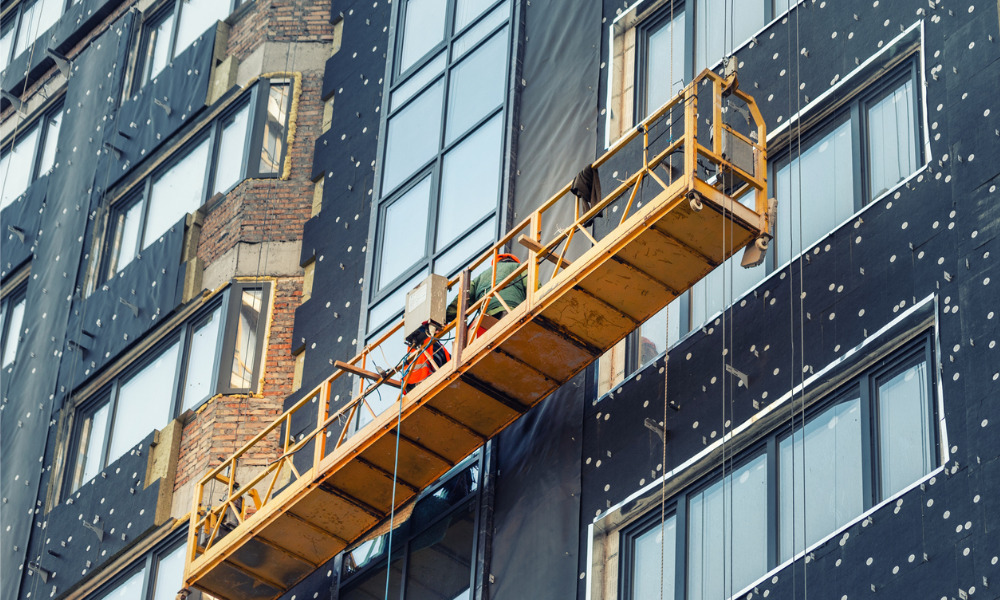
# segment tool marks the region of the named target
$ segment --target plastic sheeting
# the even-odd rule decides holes
[[[578,172],[597,157],[599,112],[597,83],[600,72],[601,7],[598,2],[557,1],[524,3],[523,70],[520,77],[524,85],[520,93],[518,113],[520,121],[516,142],[516,167],[513,224],[519,223],[562,187],[571,182]],[[554,233],[556,227],[572,223],[573,203],[565,201],[549,213],[543,227],[543,239]],[[523,249],[516,248],[517,253],[524,254]]]
[[[39,559],[45,568],[47,554],[39,548],[45,539],[40,508],[38,517],[31,514],[37,502],[44,503],[54,452],[58,415],[54,410],[55,398],[63,393],[55,382],[62,361],[69,314],[76,294],[76,273],[84,247],[80,242],[88,226],[89,192],[94,185],[97,154],[92,148],[101,146],[104,118],[112,112],[119,93],[117,70],[124,62],[132,19],[127,17],[84,50],[76,60],[65,98],[66,111],[56,156],[57,166],[49,176],[45,202],[26,210],[42,211],[38,231],[34,235],[33,272],[28,281],[25,328],[11,372],[6,372],[0,451],[4,463],[0,475],[0,488],[7,506],[16,509],[0,511],[0,528],[3,532],[3,543],[0,547],[0,598],[11,599],[34,591],[32,597],[48,596],[52,583],[44,587],[40,577],[30,576],[24,562]],[[63,572],[64,581],[70,582],[69,572]]]
[[[494,535],[492,543],[492,558],[486,579],[492,581],[488,597],[494,600],[540,600],[572,597],[577,577],[578,550],[581,535],[580,516],[582,425],[586,375],[582,373],[522,417],[501,434],[497,441],[497,474],[494,504]]]

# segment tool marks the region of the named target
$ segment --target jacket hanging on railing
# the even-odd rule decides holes
[[[588,164],[584,169],[577,174],[572,183],[570,191],[582,201],[583,208],[581,214],[586,212],[602,200],[601,188],[598,171]],[[592,221],[587,221],[586,226],[590,225]]]

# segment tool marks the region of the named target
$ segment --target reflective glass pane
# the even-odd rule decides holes
[[[286,124],[290,101],[290,84],[272,83],[267,101],[267,118],[263,135],[263,145],[260,156],[259,171],[260,175],[277,174],[281,172],[281,163],[287,135]]]
[[[139,571],[121,583],[116,586],[102,597],[102,600],[140,600],[144,594],[144,579],[145,573],[144,569]]]
[[[40,156],[38,170],[38,174],[41,175],[48,172],[54,166],[56,152],[58,145],[58,139],[61,126],[62,110],[53,113],[48,119],[48,123]]]
[[[441,181],[441,197],[437,219],[438,225],[436,248],[440,250],[445,247],[473,223],[496,209],[498,200],[500,180],[503,114],[497,115],[448,152],[444,157]]]
[[[47,32],[50,27],[57,22],[62,14],[63,0],[38,0],[23,10],[14,55],[15,57],[29,48],[35,40]],[[35,49],[39,53],[43,52],[48,43],[44,43]]]
[[[636,600],[651,598],[673,598],[675,586],[674,575],[676,556],[676,517],[672,515],[666,518],[662,524],[658,523],[632,541],[632,572],[628,575],[631,579],[631,598]]]
[[[222,319],[222,308],[218,307],[206,319],[194,327],[190,339],[189,352],[181,410],[188,410],[213,393],[213,375],[218,349],[219,330]]]
[[[177,594],[183,586],[183,575],[186,545],[181,545],[167,554],[159,558],[156,569],[156,575],[153,593],[151,600],[174,600]]]
[[[266,325],[261,320],[264,296],[264,289],[244,289],[241,294],[240,303],[230,381],[230,388],[252,390],[254,382],[254,371],[256,363],[256,354],[258,350],[258,341],[263,333],[262,328]]]
[[[838,403],[819,414],[779,442],[779,538],[780,560],[784,561],[826,536],[863,512],[863,498],[861,421],[860,398],[854,398]]]
[[[766,263],[748,269],[741,267],[742,253],[739,252],[723,264],[717,267],[704,278],[696,283],[691,289],[690,302],[691,323],[692,329],[698,328],[714,315],[730,305],[767,276]]]
[[[461,267],[471,262],[495,240],[496,223],[494,217],[454,244],[434,262],[434,272],[449,277]]]
[[[440,143],[441,107],[443,96],[444,84],[443,79],[434,84],[389,120],[384,161],[382,194],[387,194],[433,156],[438,150]]]
[[[767,571],[767,477],[765,457],[761,455],[698,493],[689,496],[687,555],[688,599],[693,600],[723,600],[741,590]]]
[[[9,316],[5,318],[7,327],[7,331],[2,352],[2,366],[5,367],[14,362],[22,331],[24,314],[26,305],[26,299],[22,298],[20,301],[16,302],[10,310]]]
[[[638,359],[640,366],[648,364],[660,356],[668,346],[678,341],[680,330],[680,321],[679,301],[675,300],[666,307],[651,317],[639,327],[639,344]]]
[[[108,465],[129,450],[154,430],[166,424],[169,420],[176,379],[179,344],[175,342],[150,363],[120,385],[115,410],[107,461]]]
[[[225,19],[229,13],[229,0],[182,0],[174,57],[183,52],[196,38],[202,34],[217,21]]]
[[[393,561],[391,570],[389,574],[388,588],[386,579],[387,574],[384,566],[350,588],[340,592],[340,600],[374,600],[387,598],[396,599],[401,597],[402,570],[403,560],[399,559]]]
[[[430,50],[442,41],[444,35],[446,0],[407,0],[404,8],[405,12],[399,63],[399,71],[404,72],[421,58]]]
[[[385,553],[387,538],[387,534],[384,534],[368,540],[360,544],[354,549],[344,553],[343,562],[343,572],[345,576],[355,573],[364,566]]]
[[[157,239],[184,216],[198,209],[204,201],[204,181],[209,155],[209,145],[207,139],[188,151],[186,155],[152,182],[149,198],[146,225],[141,248],[145,248]]]
[[[378,415],[390,408],[397,406],[396,403],[399,398],[399,389],[388,386],[380,386],[375,392],[366,398],[368,408],[363,407],[357,411],[357,416],[353,425],[356,431],[373,420],[372,413]],[[380,368],[385,369],[401,363],[407,351],[403,329],[400,328],[381,344],[377,348],[376,352],[369,356],[375,360],[373,364]],[[399,321],[394,320],[370,338],[370,342],[377,341],[387,331]],[[358,389],[357,381],[353,389]]]
[[[14,39],[14,34],[13,19],[11,24],[4,27],[0,36],[0,71],[5,70],[9,62],[10,54]]]
[[[407,78],[405,83],[396,88],[391,97],[391,101],[390,110],[394,111],[423,87],[443,71],[446,63],[446,53],[442,51],[413,75]]]
[[[645,82],[646,115],[650,113],[661,106],[683,88],[685,76],[684,64],[685,42],[685,11],[677,11],[673,19],[649,34],[647,41],[646,56],[647,60]]]
[[[452,44],[452,60],[456,61],[466,52],[507,19],[510,11],[509,4],[509,0],[506,0],[488,15],[467,31],[461,34]]]
[[[502,104],[506,86],[507,28],[493,37],[452,70],[450,74],[449,95],[446,123],[446,144],[450,143],[494,109]]]
[[[109,276],[122,269],[131,262],[136,255],[139,246],[142,217],[144,210],[144,202],[140,200],[135,202],[125,211],[118,214],[116,218],[114,244],[111,250],[111,259],[109,271]]]
[[[695,73],[713,65],[748,39],[765,25],[765,2],[761,0],[697,0],[695,27]],[[727,23],[721,23],[723,16],[727,19]]]
[[[457,0],[455,5],[454,24],[453,31],[458,32],[470,23],[497,0]]]
[[[427,269],[423,269],[397,288],[397,290],[380,300],[369,312],[368,327],[368,331],[383,324],[388,319],[394,316],[400,317],[404,307],[405,295],[429,274]]]
[[[786,262],[834,229],[854,213],[853,145],[850,121],[846,121],[797,155],[778,169],[774,191],[778,200],[777,234],[772,245],[777,250],[778,264]]]
[[[385,210],[384,222],[379,240],[380,248],[379,289],[390,283],[425,254],[425,247],[431,180],[427,177],[406,192]]]
[[[213,194],[227,191],[242,179],[242,170],[243,158],[246,153],[247,128],[249,116],[249,106],[246,106],[225,120],[222,126],[217,157],[215,180]]]
[[[919,153],[915,136],[915,125],[916,117],[912,79],[907,79],[904,83],[891,92],[868,110],[868,146],[870,161],[870,199],[876,198],[914,171],[917,167]]]
[[[150,28],[145,65],[145,72],[144,81],[155,78],[170,61],[169,51],[174,22],[174,16],[172,12]]]
[[[470,510],[460,509],[411,541],[406,581],[406,600],[438,600],[445,598],[452,600],[466,600],[471,597],[470,593],[475,525],[474,516]]]
[[[40,128],[33,127],[16,142],[12,149],[6,152],[0,160],[0,173],[2,193],[0,200],[0,208],[6,207],[27,189],[32,179],[34,155],[38,141]]]
[[[929,376],[926,362],[921,362],[890,378],[877,384],[881,485],[882,499],[889,497],[929,473],[936,465],[934,444]]]
[[[107,430],[107,425],[110,403],[106,401],[100,408],[87,418],[81,427],[73,486],[74,490],[97,475],[104,466],[103,461],[102,450]]]

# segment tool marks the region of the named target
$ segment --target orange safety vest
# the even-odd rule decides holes
[[[433,340],[429,346],[424,348],[412,361],[405,379],[404,392],[407,392],[434,373],[438,368],[450,360],[450,354],[444,346],[437,340]]]

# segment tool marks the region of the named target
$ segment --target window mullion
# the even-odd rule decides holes
[[[780,564],[780,557],[778,545],[779,533],[778,505],[779,507],[778,453],[777,434],[771,434],[766,441],[767,483],[767,516],[768,529],[767,552],[767,568],[771,569]]]
[[[862,114],[862,102],[858,100],[852,103],[850,110],[850,115],[852,135],[852,165],[854,177],[854,207],[855,213],[867,204],[867,182],[870,176],[870,164],[868,164],[867,139],[867,119]]]
[[[108,406],[108,412],[104,436],[102,441],[100,466],[102,470],[108,465],[108,454],[110,450],[110,442],[113,432],[115,417],[117,406],[121,377],[114,379],[107,402]],[[81,485],[86,482],[80,481]],[[99,408],[98,406],[95,413]]]
[[[174,9],[173,7],[172,14],[168,18],[173,20],[171,28],[171,37],[169,45],[168,43],[167,61],[167,65],[172,64],[175,56],[176,44],[179,28],[181,12],[183,5],[183,0],[175,0]]]
[[[868,511],[876,502],[877,481],[878,473],[876,462],[878,454],[877,449],[877,438],[875,434],[875,427],[874,400],[871,388],[872,384],[871,378],[866,374],[859,379],[860,405],[861,409],[862,463],[863,497],[863,509]]]
[[[675,546],[674,585],[675,600],[684,600],[687,596],[686,588],[687,584],[686,570],[687,566],[688,510],[687,491],[676,495],[675,520],[676,525]],[[666,465],[663,465],[664,477],[666,472]]]

